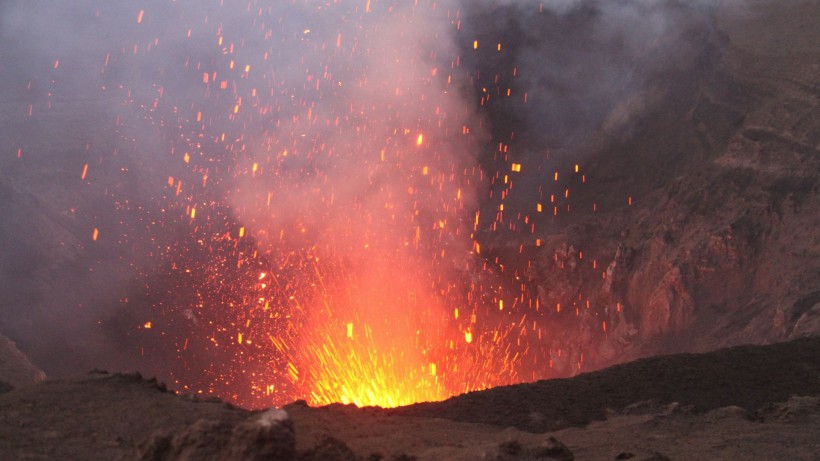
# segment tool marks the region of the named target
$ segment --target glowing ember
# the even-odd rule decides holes
[[[453,280],[471,269],[458,266],[457,260],[467,260],[472,242],[469,224],[462,219],[472,213],[469,195],[480,184],[468,153],[478,150],[475,135],[465,135],[460,127],[476,125],[463,108],[467,106],[445,80],[432,79],[429,34],[431,22],[438,37],[450,34],[446,14],[433,4],[395,6],[377,16],[362,16],[356,26],[322,35],[337,46],[328,48],[317,30],[310,33],[318,42],[309,46],[313,60],[344,54],[344,62],[360,62],[361,68],[322,68],[325,78],[311,84],[300,111],[254,142],[258,147],[243,156],[249,166],[235,179],[231,202],[264,256],[284,268],[293,257],[312,269],[299,273],[302,288],[287,292],[291,304],[274,308],[285,309],[298,328],[288,327],[274,342],[287,360],[287,376],[297,394],[315,404],[336,402],[388,406],[442,399],[457,393],[515,381],[515,360],[503,344],[464,341],[464,329],[478,329],[480,303],[470,303],[471,287],[454,285]],[[244,341],[263,341],[270,331],[264,322],[245,327]],[[460,321],[452,318],[450,302],[466,303],[474,315]],[[504,332],[492,331],[494,339],[480,338],[497,342]],[[347,82],[334,82],[334,73],[342,74]],[[263,387],[276,393],[276,381]],[[366,49],[344,44],[369,43]],[[424,32],[413,24],[424,20]],[[286,276],[278,283],[293,284]],[[502,328],[490,322],[486,328]]]
[[[662,102],[666,92],[642,87],[666,72],[645,63],[681,46],[645,46],[677,21],[659,21],[664,28],[639,28],[637,36],[596,32],[611,8],[579,2],[432,0],[293,0],[287,1],[147,0],[134,4],[89,0],[82,9],[58,2],[42,9],[33,2],[14,2],[3,17],[9,38],[8,58],[17,63],[3,87],[26,90],[8,99],[10,126],[3,180],[15,197],[31,185],[32,196],[22,201],[45,217],[20,220],[32,237],[55,236],[55,256],[66,263],[33,272],[37,288],[42,274],[57,277],[58,267],[80,267],[92,290],[72,285],[73,298],[63,301],[60,282],[45,307],[76,308],[103,340],[87,339],[84,328],[66,328],[56,345],[81,336],[88,360],[105,355],[110,365],[154,374],[181,392],[212,394],[249,408],[276,405],[303,398],[314,404],[337,402],[389,406],[436,399],[482,388],[573,373],[615,359],[620,338],[632,338],[640,315],[620,296],[636,279],[621,277],[613,264],[625,267],[605,244],[579,247],[614,232],[621,218],[607,216],[612,209],[645,214],[642,181],[635,189],[598,196],[585,186],[594,169],[578,157],[643,123],[633,102],[645,93]],[[66,176],[77,190],[52,191]],[[623,18],[645,18],[626,7]],[[564,42],[577,39],[580,53]],[[604,220],[585,221],[593,211]],[[608,53],[629,53],[625,61]],[[47,168],[34,167],[58,159]]]
[[[232,22],[182,15],[180,41],[214,48],[209,58],[184,57],[184,73],[203,95],[176,105],[163,102],[176,90],[153,84],[150,103],[140,105],[151,124],[172,127],[179,133],[170,143],[171,168],[157,173],[163,218],[152,222],[158,234],[183,228],[183,239],[160,248],[168,268],[162,281],[148,280],[144,286],[168,292],[168,303],[155,306],[156,317],[141,323],[148,353],[162,342],[176,349],[180,363],[173,371],[174,385],[182,390],[215,394],[245,406],[260,407],[305,398],[312,404],[345,403],[391,406],[441,399],[469,391],[548,376],[550,353],[543,340],[547,333],[537,298],[513,275],[501,277],[504,267],[483,253],[477,232],[504,227],[526,234],[530,246],[541,245],[529,216],[504,209],[515,180],[527,171],[526,165],[510,161],[506,143],[490,143],[470,96],[474,77],[461,68],[460,49],[469,49],[470,37],[456,47],[462,17],[456,2],[423,0],[412,2],[294,2],[284,7],[262,7],[253,2],[232,14]],[[490,175],[479,165],[477,155],[498,145],[499,174]],[[481,219],[477,197],[488,195],[499,203],[497,215]],[[163,42],[153,38],[123,54],[153,53]],[[147,8],[136,15],[142,31],[161,15]],[[547,210],[557,214],[560,206],[553,195]],[[488,103],[491,95],[485,87],[480,105]],[[537,197],[537,212],[542,212],[544,197]],[[491,94],[514,96],[509,88]],[[569,189],[555,192],[567,200]]]

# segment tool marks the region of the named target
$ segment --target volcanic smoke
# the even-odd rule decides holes
[[[41,11],[23,3],[8,9],[9,32],[31,40],[30,58],[50,63],[42,72],[51,76],[47,110],[73,98],[106,98],[98,113],[112,121],[119,139],[110,149],[87,143],[79,177],[83,184],[101,188],[115,210],[81,209],[77,216],[87,216],[88,250],[100,258],[92,269],[96,283],[109,286],[96,297],[116,299],[123,309],[86,308],[99,324],[116,325],[117,347],[138,350],[140,370],[157,373],[179,391],[216,395],[247,407],[262,407],[305,398],[311,404],[345,403],[392,406],[445,398],[468,391],[542,377],[531,372],[542,354],[528,354],[528,331],[537,339],[544,333],[527,312],[537,307],[516,285],[496,276],[497,267],[483,257],[477,235],[482,222],[479,200],[500,177],[490,178],[478,160],[483,151],[493,150],[475,95],[476,76],[462,66],[462,7],[457,1],[313,1],[228,3],[155,0],[128,7],[93,2]],[[28,31],[33,18],[50,26]],[[30,92],[44,84],[26,76]],[[105,177],[121,177],[114,184],[98,184]]]
[[[452,36],[458,32],[459,10],[447,2],[370,2],[350,5],[337,4],[315,14],[327,17],[320,28],[284,29],[284,49],[300,57],[291,74],[270,80],[253,104],[242,122],[262,130],[234,153],[238,173],[230,179],[229,204],[271,270],[259,273],[258,287],[276,286],[275,295],[263,294],[230,313],[237,347],[255,348],[253,355],[281,355],[287,361],[277,374],[276,366],[260,372],[251,389],[285,398],[302,397],[317,405],[334,402],[389,406],[441,398],[516,380],[516,360],[503,342],[506,332],[485,315],[480,284],[471,281],[476,209],[475,198],[484,181],[475,159],[483,141],[481,124],[467,100],[466,80]],[[273,74],[286,57],[274,48],[269,56]],[[277,395],[284,379],[295,395]]]
[[[335,402],[388,406],[440,399],[472,390],[554,376],[551,360],[566,352],[554,344],[545,311],[562,313],[562,305],[545,306],[527,285],[527,273],[510,268],[481,245],[495,239],[513,256],[541,245],[536,228],[570,211],[570,187],[581,187],[587,179],[577,160],[555,159],[548,147],[569,130],[574,143],[594,127],[627,123],[630,107],[644,104],[636,95],[646,76],[625,63],[654,56],[648,44],[671,36],[667,9],[655,2],[585,9],[583,2],[462,2],[451,0],[224,1],[150,0],[131,5],[89,0],[42,8],[20,0],[0,5],[1,31],[19,65],[9,69],[5,84],[24,89],[24,116],[33,123],[54,111],[70,114],[59,142],[71,153],[56,152],[82,190],[50,194],[74,230],[61,240],[66,260],[73,261],[75,249],[93,260],[90,270],[66,275],[47,291],[44,313],[16,316],[7,329],[42,331],[33,319],[68,318],[50,334],[107,366],[154,372],[179,391],[216,395],[247,407],[276,405],[302,398],[316,405]],[[601,32],[591,34],[590,49],[575,60],[542,34],[575,33],[563,15],[588,16]],[[54,150],[29,140],[14,145],[14,168],[33,168]],[[622,97],[632,102],[610,117],[609,110]],[[584,353],[563,361],[580,370]],[[577,294],[574,315],[591,303]],[[606,278],[595,257],[582,261]],[[554,267],[561,267],[569,256],[555,254]],[[525,106],[535,115],[529,118],[516,112]],[[649,17],[652,28],[633,27]],[[514,238],[487,238],[508,231]]]

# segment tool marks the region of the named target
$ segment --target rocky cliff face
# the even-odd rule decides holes
[[[818,33],[809,23],[820,14],[818,2],[801,2],[772,6],[757,1],[719,7],[698,42],[698,52],[683,61],[686,67],[660,77],[655,86],[665,95],[630,122],[629,129],[606,132],[588,164],[589,183],[576,209],[589,209],[596,202],[597,213],[578,213],[557,233],[544,237],[529,274],[530,283],[560,333],[554,340],[572,352],[556,359],[559,372],[570,373],[636,357],[676,351],[700,351],[741,343],[765,343],[820,333],[820,109],[820,59]]]
[[[35,366],[29,360],[16,346],[16,344],[3,335],[0,335],[0,394],[13,388],[29,385],[42,381],[46,378],[45,373]]]

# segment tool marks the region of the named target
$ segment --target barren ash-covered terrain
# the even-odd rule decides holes
[[[301,400],[279,409],[247,411],[213,398],[173,394],[163,384],[134,375],[95,371],[83,376],[48,381],[0,394],[0,455],[5,459],[101,459],[184,460],[208,459],[393,460],[518,460],[625,459],[648,460],[683,459],[749,459],[816,460],[820,450],[817,434],[820,428],[820,341],[815,337],[767,346],[742,346],[710,353],[673,355],[645,359],[568,379],[555,379],[471,393],[438,403],[426,403],[394,409],[360,408],[338,404],[312,409]]]
[[[0,459],[280,460],[758,460],[820,460],[820,0],[730,0],[358,1],[225,4],[158,1],[121,7],[94,0],[42,9],[17,0],[0,4],[1,59],[0,103]]]

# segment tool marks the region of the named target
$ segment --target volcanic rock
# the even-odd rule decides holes
[[[7,337],[0,335],[0,393],[14,388],[28,385],[43,381],[46,377],[45,373],[30,362],[27,356],[17,349],[16,344]]]
[[[300,454],[298,459],[301,461],[357,461],[357,456],[345,443],[331,436],[326,436],[318,443],[313,447],[306,451]]]
[[[606,129],[587,147],[588,160],[582,167],[590,180],[577,190],[571,214],[551,220],[540,242],[519,272],[526,274],[553,329],[553,368],[557,376],[573,375],[629,359],[674,352],[699,352],[740,344],[767,343],[820,333],[820,248],[816,231],[820,228],[820,89],[820,45],[811,20],[820,14],[818,2],[754,2],[721,2],[688,37],[691,47],[675,56],[675,69],[662,72],[648,87],[664,89],[629,117],[629,129]],[[497,239],[499,254],[519,245]]]
[[[732,405],[730,406],[722,407],[711,411],[707,413],[707,417],[718,420],[723,419],[730,419],[734,418],[752,421],[753,417],[752,413],[745,409],[737,406]]]
[[[554,437],[550,436],[545,440],[529,446],[525,446],[517,440],[513,439],[504,441],[498,445],[498,451],[493,460],[498,461],[556,460],[559,461],[572,461],[575,457],[569,448]]]
[[[462,395],[437,403],[423,403],[395,409],[391,413],[412,416],[434,416],[466,421],[516,427],[530,432],[542,432],[574,426],[582,426],[606,418],[608,409],[630,415],[682,413],[704,413],[714,409],[734,405],[752,412],[771,401],[782,402],[808,388],[813,390],[802,395],[820,395],[820,336],[764,346],[740,346],[705,354],[681,354],[643,359],[606,369],[605,373],[593,372],[580,375],[572,379],[556,379]],[[537,419],[530,417],[535,411],[542,416]]]
[[[34,385],[22,387],[0,395],[0,459],[121,459],[126,454],[131,459],[138,454],[146,454],[140,448],[146,446],[149,439],[171,441],[174,435],[187,431],[198,421],[216,421],[235,427],[252,416],[250,412],[215,403],[192,401],[162,390],[156,381],[148,381],[135,374],[127,375],[97,372],[75,378],[59,380],[48,380]],[[162,447],[155,443],[156,451],[165,456]]]
[[[562,443],[553,437],[549,437],[547,440],[530,449],[529,452],[531,459],[537,460],[541,459],[545,460],[568,461],[574,461],[574,454]]]
[[[507,440],[498,445],[499,458],[502,459],[506,455],[512,456],[516,456],[523,452],[523,447],[521,443],[517,440]]]
[[[201,419],[176,435],[164,431],[153,434],[141,448],[140,459],[146,461],[168,461],[221,460],[225,459],[254,461],[273,460],[287,460],[294,459],[296,454],[293,426],[286,412],[278,409],[270,409],[235,425],[229,422]]]
[[[314,408],[304,405],[287,406],[288,419],[280,409],[254,413],[215,401],[204,401],[168,392],[155,380],[146,380],[136,374],[112,374],[97,372],[70,379],[50,380],[0,394],[0,459],[194,459],[259,459],[274,453],[282,459],[330,459],[392,459],[376,453],[391,453],[421,460],[452,460],[501,459],[507,461],[540,459],[535,456],[568,456],[557,443],[548,442],[550,437],[560,441],[577,459],[612,459],[618,453],[634,453],[633,459],[644,459],[656,451],[675,459],[719,457],[725,459],[811,459],[820,449],[815,437],[820,427],[820,368],[820,336],[767,346],[746,346],[704,354],[684,354],[646,359],[569,379],[492,389],[440,402],[393,410],[340,406]],[[518,424],[541,433],[530,433],[509,427]],[[541,414],[540,420],[531,418],[534,410]],[[543,434],[549,427],[565,429]]]
[[[640,456],[634,453],[626,451],[628,452],[622,452],[615,456],[615,460],[626,460],[653,461],[668,461],[671,459],[666,456],[658,452],[652,451],[647,454]]]
[[[757,420],[766,422],[771,421],[790,423],[795,423],[804,422],[813,417],[815,417],[820,409],[820,399],[816,396],[791,396],[787,402],[777,402],[769,403],[757,410],[754,415]]]

